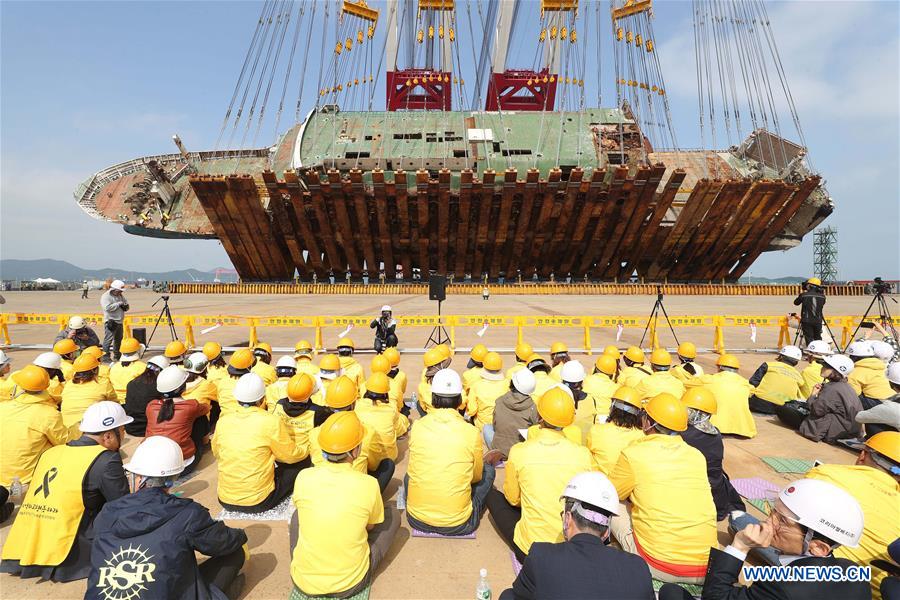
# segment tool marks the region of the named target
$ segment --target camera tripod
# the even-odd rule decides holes
[[[812,340],[807,340],[803,334],[802,324],[798,324],[797,331],[792,345],[799,346],[799,343],[802,339],[803,347],[806,347]],[[823,313],[822,320],[823,326],[828,332],[835,346],[839,349],[839,345],[828,323],[827,317]]]
[[[658,317],[659,310],[661,311],[665,318],[667,324],[675,340],[677,346],[679,343],[675,331],[663,303],[663,294],[660,286],[657,286],[657,298],[652,310],[638,346],[643,347],[643,343],[651,324],[655,322]]]
[[[164,319],[168,326],[173,341],[178,340],[178,337],[168,302],[169,296],[163,295],[151,305],[155,307],[161,300],[164,303],[157,317],[153,328],[147,340],[146,345],[149,347],[151,341],[160,323]]]
[[[869,317],[869,314],[877,304],[878,313],[881,319],[882,324],[886,325],[886,329],[896,342],[900,343],[900,337],[893,323],[892,317],[882,290],[876,288],[874,297],[865,312],[860,322],[849,339],[848,344],[853,342],[859,330]],[[891,298],[894,303],[897,303],[897,299]],[[845,347],[842,351],[846,351]]]
[[[424,346],[426,349],[429,344],[440,345],[451,340],[441,321],[441,301],[438,299],[438,323],[432,330],[430,335]]]

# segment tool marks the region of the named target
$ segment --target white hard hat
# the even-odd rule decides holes
[[[1,350],[0,351],[0,367],[4,366],[10,362],[11,360],[6,353]],[[60,357],[54,353],[50,353],[50,354],[54,354],[59,360]]]
[[[797,523],[833,541],[845,546],[857,547],[863,531],[864,515],[858,502],[852,495],[833,484],[815,479],[801,479],[791,483],[780,492],[779,499],[796,517]]]
[[[459,374],[450,369],[440,369],[434,376],[432,380],[431,389],[432,393],[442,396],[455,396],[463,393],[462,383]]]
[[[92,434],[101,433],[115,429],[119,427],[133,422],[133,418],[126,414],[121,404],[111,401],[101,401],[91,405],[85,410],[79,427],[82,432]]]
[[[874,356],[874,351],[871,344],[867,341],[856,341],[851,343],[847,349],[847,354],[852,357],[863,358]]]
[[[854,362],[848,357],[841,354],[833,354],[823,358],[824,363],[839,373],[842,377],[847,377],[854,368]]]
[[[177,442],[165,436],[158,435],[146,438],[135,450],[130,462],[124,465],[124,469],[134,474],[149,477],[168,477],[176,475],[182,472],[186,466],[193,462],[193,456],[185,462],[181,448]]]
[[[392,310],[391,306],[387,305],[383,305],[381,308],[381,311],[384,312],[392,312]]]
[[[802,359],[802,352],[799,347],[792,345],[787,345],[782,347],[779,353],[781,355],[798,361]]]
[[[43,352],[34,359],[33,364],[48,369],[61,369],[61,356],[53,352]]]
[[[808,353],[823,356],[829,355],[833,353],[833,352],[829,343],[823,340],[815,340],[808,343],[806,349]]]
[[[162,370],[170,366],[170,362],[168,358],[162,355],[161,355],[150,358],[148,361],[148,365],[152,365],[160,370]]]
[[[561,377],[563,381],[573,383],[582,382],[585,377],[585,370],[582,364],[576,360],[571,360],[563,364],[561,371]]]
[[[585,503],[614,515],[619,515],[619,498],[616,489],[606,476],[599,472],[588,471],[575,475],[569,482],[563,492],[560,499],[566,498]]]
[[[870,343],[874,356],[882,361],[887,362],[892,358],[895,352],[893,346],[886,342],[881,340],[872,340]]]
[[[886,374],[888,380],[896,385],[900,385],[900,362],[895,362],[888,366]]]
[[[536,387],[536,379],[534,375],[528,368],[517,370],[512,377],[512,383],[516,390],[523,394],[530,395],[533,393]]]
[[[246,404],[254,404],[262,399],[265,395],[265,384],[261,377],[254,373],[248,373],[241,376],[238,381],[233,390],[233,395],[238,402]]]
[[[195,352],[191,354],[184,360],[183,365],[187,372],[198,374],[203,372],[207,367],[209,360],[203,352]]]
[[[85,327],[85,320],[80,316],[75,315],[69,318],[68,323],[68,328],[71,329],[77,330]]]
[[[276,364],[276,368],[296,368],[296,362],[294,357],[289,355],[280,357]]]
[[[162,370],[157,377],[156,386],[158,392],[164,394],[176,391],[185,383],[188,377],[188,372],[176,365],[172,365]]]
[[[110,289],[121,291],[125,290],[125,285],[123,281],[118,279],[113,281],[110,285]]]

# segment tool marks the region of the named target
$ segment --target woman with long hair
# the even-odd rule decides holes
[[[184,474],[189,473],[195,469],[202,455],[203,450],[202,435],[197,438],[193,437],[195,421],[209,413],[210,405],[193,399],[185,399],[181,397],[186,387],[189,372],[179,366],[173,365],[164,369],[157,378],[157,390],[161,397],[151,401],[146,408],[147,425],[146,432],[147,437],[158,435],[168,437],[180,445],[186,465]]]

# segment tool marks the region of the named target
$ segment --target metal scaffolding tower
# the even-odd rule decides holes
[[[814,231],[813,264],[814,275],[822,280],[824,284],[834,283],[837,279],[837,230],[829,226]]]

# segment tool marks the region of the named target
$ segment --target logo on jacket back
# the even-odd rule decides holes
[[[118,552],[114,553],[106,562],[106,566],[99,568],[99,578],[97,586],[105,600],[131,600],[141,597],[141,592],[148,589],[143,583],[155,582],[153,575],[157,565],[150,560],[154,557],[148,554],[141,546],[134,547],[130,545],[127,549],[120,547]]]

